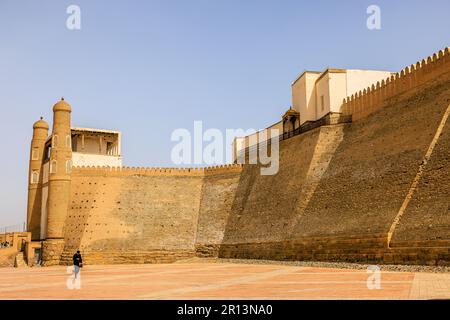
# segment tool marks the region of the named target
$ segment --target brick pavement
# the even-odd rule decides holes
[[[450,299],[450,273],[435,274],[431,273],[397,272],[381,271],[381,288],[369,290],[367,286],[367,279],[369,275],[366,270],[337,269],[268,264],[204,263],[178,263],[169,264],[85,266],[82,270],[80,289],[67,289],[66,282],[69,276],[67,268],[62,266],[42,268],[0,268],[0,299]]]

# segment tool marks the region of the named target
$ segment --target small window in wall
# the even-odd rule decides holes
[[[325,108],[324,103],[324,95],[321,95],[321,111],[324,111]]]
[[[32,160],[39,160],[39,148],[33,148],[32,151]]]
[[[67,148],[71,148],[72,143],[71,139],[72,141],[71,135],[67,135],[66,138],[66,146]]]
[[[57,169],[57,162],[56,160],[52,160],[50,164],[50,173],[56,173]]]
[[[56,148],[58,145],[58,135],[53,135],[52,142],[52,148]]]
[[[51,147],[50,145],[46,145],[44,151],[44,160],[49,160],[51,155]]]
[[[67,160],[66,163],[66,173],[70,174],[71,172],[72,166],[72,162],[71,160]]]
[[[39,180],[39,171],[33,171],[31,175],[31,184],[37,184]]]

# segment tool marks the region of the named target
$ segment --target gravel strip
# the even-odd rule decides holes
[[[174,263],[227,263],[250,264],[264,264],[296,266],[324,268],[347,269],[351,269],[366,270],[371,264],[350,263],[342,262],[332,262],[310,261],[280,261],[270,260],[248,259],[235,259],[213,258],[190,258],[192,259],[180,260]],[[381,271],[404,272],[415,272],[438,273],[450,273],[450,267],[446,266],[434,266],[412,265],[387,265],[381,264],[379,266]]]

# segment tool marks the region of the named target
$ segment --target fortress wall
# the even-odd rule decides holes
[[[62,260],[67,263],[76,249],[81,248],[86,263],[135,263],[168,262],[183,258],[194,256],[195,248],[194,244],[196,235],[202,180],[202,173],[198,170],[147,170],[140,168],[109,169],[105,168],[73,168],[71,189],[71,201],[66,223],[65,235],[66,245]]]
[[[17,254],[17,248],[13,247],[8,247],[10,248],[0,248],[0,267],[12,267],[14,266],[15,258]]]
[[[218,255],[219,247],[223,240],[225,226],[231,211],[242,168],[239,166],[236,170],[225,172],[218,172],[214,174],[210,171],[205,177],[203,183],[198,224],[197,230],[196,247],[196,254],[200,257],[213,257]]]
[[[406,94],[410,96],[435,84],[435,80],[439,80],[443,79],[442,75],[447,74],[447,79],[450,72],[450,51],[448,47],[432,55],[425,59],[405,68],[396,74],[361,91],[344,99],[341,109],[344,115],[352,115],[353,121],[357,121],[382,108],[394,103],[399,96]]]
[[[202,193],[203,179],[207,181],[206,186],[211,180],[227,186],[228,180],[239,174],[242,169],[242,165],[225,165],[216,167],[179,169],[175,168],[105,167],[74,167],[71,178],[71,201],[65,225],[65,250],[63,254],[63,263],[69,263],[74,252],[78,249],[82,250],[86,263],[131,263],[170,262],[195,255],[195,245]],[[209,240],[208,244],[220,241],[222,237],[213,238],[215,225],[220,230],[220,212],[215,217],[219,218],[213,223],[209,220],[208,228],[202,227],[203,236],[197,238],[201,240],[207,236]],[[216,190],[223,193],[213,193],[206,191],[206,198],[213,199],[226,198],[226,190]],[[208,206],[203,205],[203,210],[209,215]],[[207,216],[200,221],[208,221]],[[220,205],[214,208],[219,210]]]
[[[450,119],[448,119],[443,129],[437,144],[433,151],[431,157],[424,168],[422,176],[409,204],[398,225],[392,239],[392,246],[397,247],[404,247],[409,245],[413,242],[414,246],[445,246],[450,249],[450,153],[449,149],[450,143]],[[450,91],[442,98],[450,107]]]
[[[315,149],[320,147],[320,143],[324,142],[324,132],[334,131],[334,127],[322,127],[280,142],[280,159],[279,170],[276,175],[261,175],[260,166],[256,165],[249,165],[245,166],[239,181],[231,209],[231,213],[227,222],[225,230],[224,244],[237,243],[281,241],[285,239],[287,229],[295,223],[296,216],[294,212],[296,203],[301,200],[303,188],[308,175],[315,172],[308,170],[312,162],[320,161],[320,157],[315,156]]]
[[[322,127],[284,141],[280,142],[280,172],[274,176],[261,176],[257,166],[246,166],[241,175],[233,205],[225,229],[224,240],[218,256],[230,258],[249,258],[303,260],[307,259],[395,263],[444,264],[450,262],[449,245],[426,249],[422,240],[428,241],[433,239],[450,240],[448,216],[449,203],[447,178],[441,178],[441,173],[446,175],[448,166],[448,124],[443,132],[423,179],[416,195],[417,201],[412,201],[394,235],[394,241],[404,239],[402,246],[387,250],[387,234],[404,200],[447,107],[450,102],[450,80],[442,75],[428,91],[417,91],[415,95],[396,100],[393,104],[380,109],[352,124]],[[428,197],[422,205],[423,197]]]
[[[393,234],[391,248],[387,247],[387,235],[423,162],[424,157],[450,103],[450,73],[444,73],[426,83],[427,90],[412,89],[389,98],[389,104],[370,113],[350,124],[325,125],[280,142],[280,171],[274,176],[262,176],[258,165],[232,165],[200,169],[129,168],[73,168],[71,187],[71,201],[65,229],[66,246],[62,261],[69,262],[74,251],[80,247],[87,263],[123,263],[168,262],[194,256],[216,256],[230,258],[349,261],[371,263],[444,264],[450,262],[449,198],[449,153],[450,131],[448,122],[444,127],[429,161],[424,167],[417,189]]]

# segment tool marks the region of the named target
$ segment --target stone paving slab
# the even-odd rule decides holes
[[[370,274],[365,270],[276,265],[225,263],[178,263],[172,264],[126,265],[86,265],[81,272],[81,289],[68,289],[66,282],[71,276],[66,267],[28,268],[0,268],[0,299],[450,299],[450,273],[401,272],[381,271],[380,288],[370,290],[367,286],[367,280]]]

